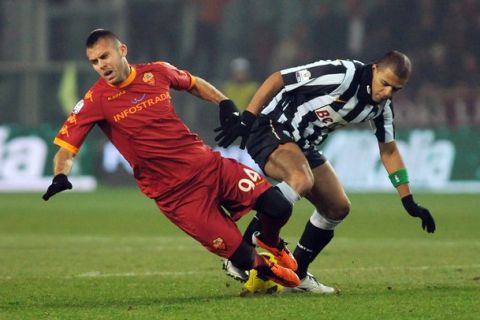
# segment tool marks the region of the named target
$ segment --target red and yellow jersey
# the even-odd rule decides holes
[[[115,87],[100,79],[95,83],[76,106],[56,136],[54,143],[76,154],[93,126],[98,125],[133,168],[135,178],[142,191],[149,197],[154,198],[176,190],[189,183],[204,167],[218,163],[220,156],[203,143],[197,135],[191,132],[175,113],[170,96],[170,88],[178,90],[188,90],[195,84],[195,78],[188,73],[164,62],[131,65],[131,73],[127,79]]]

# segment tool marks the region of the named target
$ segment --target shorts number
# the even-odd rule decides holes
[[[239,189],[244,192],[248,192],[254,189],[255,187],[255,182],[262,179],[260,175],[255,171],[247,168],[243,168],[244,172],[246,173],[249,178],[250,179],[245,178],[241,179],[238,184]]]

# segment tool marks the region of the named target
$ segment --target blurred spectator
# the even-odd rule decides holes
[[[183,4],[175,0],[164,0],[160,1],[150,0],[145,0],[141,2],[133,1],[127,2],[129,19],[132,23],[128,27],[130,47],[138,49],[132,51],[132,62],[142,62],[152,60],[165,60],[176,64],[180,63],[179,58],[180,54],[179,49],[180,43],[177,36],[180,32],[180,26],[178,23],[181,17]],[[148,10],[144,9],[148,6]]]
[[[277,36],[273,27],[271,24],[264,23],[260,24],[260,23],[255,26],[255,31],[252,43],[253,43],[252,51],[253,49],[253,61],[254,67],[252,71],[254,79],[263,79],[268,73],[269,69],[268,67],[273,54],[275,45],[277,41]]]
[[[217,68],[220,54],[218,48],[220,41],[219,37],[224,7],[230,0],[198,0],[191,3],[198,3],[198,13],[195,38],[193,48],[189,55],[189,61],[193,66],[192,71],[206,78],[214,78],[217,74]]]
[[[291,66],[300,65],[310,62],[312,60],[313,56],[308,38],[309,32],[307,25],[302,22],[298,22],[291,30],[288,34],[283,37],[283,39],[278,42],[272,54],[270,66],[269,67],[271,72],[278,70],[284,69]]]
[[[348,0],[346,3],[346,9],[348,16],[348,22],[347,42],[348,54],[352,56],[360,56],[363,51],[364,47],[365,37],[365,17],[364,19],[365,12],[364,3],[360,0]]]
[[[240,110],[244,110],[247,106],[257,89],[259,84],[256,82],[251,80],[250,75],[250,64],[248,60],[244,58],[240,57],[231,61],[230,66],[230,77],[225,83],[223,90],[226,96],[233,100]]]
[[[391,9],[388,1],[379,1],[371,7],[367,14],[366,37],[365,45],[368,49],[369,52],[386,52],[391,49],[395,48],[393,29],[393,25],[389,22],[391,17],[389,13]],[[373,60],[374,57],[365,52],[365,60]]]
[[[314,18],[312,26],[310,30],[314,60],[326,59],[334,57],[337,58],[346,58],[347,34],[347,30],[348,22],[347,17],[344,11],[338,11],[331,5],[325,2],[321,2],[313,12]]]

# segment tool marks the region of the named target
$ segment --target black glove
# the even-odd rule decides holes
[[[223,126],[227,126],[229,125],[237,122],[239,117],[240,117],[240,112],[232,100],[224,100],[219,103],[219,113],[220,125]]]
[[[72,185],[65,174],[58,174],[53,178],[52,183],[48,188],[46,192],[42,197],[45,201],[48,201],[48,199],[57,193],[58,193],[67,189],[72,189]]]
[[[402,198],[402,203],[405,209],[411,216],[415,217],[419,217],[422,221],[422,228],[429,233],[433,233],[436,229],[435,222],[429,210],[417,204],[414,200],[412,195],[409,195]]]
[[[252,113],[248,111],[244,111],[241,115],[238,114],[238,110],[231,100],[225,100],[220,103],[220,120],[221,126],[213,130],[220,133],[215,138],[219,146],[226,148],[239,137],[241,137],[240,149],[245,149],[245,148],[251,128],[257,117]],[[225,102],[229,104],[221,105]]]

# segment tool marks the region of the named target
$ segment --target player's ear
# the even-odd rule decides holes
[[[372,81],[373,83],[373,78],[376,78],[379,71],[379,67],[378,64],[373,64],[372,67]]]
[[[126,44],[122,43],[120,46],[120,52],[122,57],[126,57],[128,52],[128,49]]]

